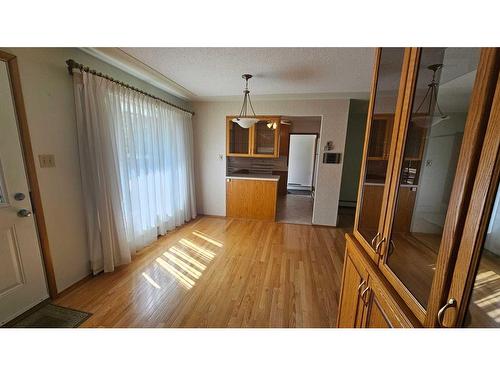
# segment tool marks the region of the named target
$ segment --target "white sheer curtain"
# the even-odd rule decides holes
[[[92,74],[75,70],[73,77],[77,117],[78,139],[87,228],[92,270],[95,274],[100,271],[111,272],[118,265],[130,262],[132,253],[154,241],[160,235],[196,217],[193,164],[192,121],[191,115],[159,101]]]

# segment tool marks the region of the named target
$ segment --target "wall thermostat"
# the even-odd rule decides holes
[[[337,164],[341,163],[341,158],[342,154],[340,153],[329,153],[325,152],[323,155],[323,163],[330,164]]]

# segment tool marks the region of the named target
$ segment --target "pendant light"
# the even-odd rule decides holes
[[[245,128],[249,128],[254,125],[259,121],[256,117],[250,98],[248,87],[248,80],[253,77],[251,74],[243,74],[242,77],[245,81],[244,97],[242,107],[239,116],[233,119],[232,121],[237,123],[240,127]],[[248,105],[250,105],[250,108],[253,114],[253,117],[249,117],[247,113]]]
[[[432,79],[428,86],[427,92],[412,117],[412,122],[417,126],[427,128],[434,126],[441,122],[450,118],[450,116],[443,113],[438,102],[437,93],[439,84],[436,80],[436,74],[443,66],[443,64],[432,64],[426,68],[432,71]],[[418,112],[422,109],[425,109],[425,112]],[[437,114],[435,110],[435,109],[437,109]]]

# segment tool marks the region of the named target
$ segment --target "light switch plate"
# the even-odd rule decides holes
[[[39,157],[40,168],[54,168],[55,166],[55,156],[52,154],[41,154],[37,156]]]

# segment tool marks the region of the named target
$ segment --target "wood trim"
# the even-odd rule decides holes
[[[339,328],[339,322],[341,314],[342,307],[342,303],[344,291],[344,286],[346,274],[346,266],[348,254],[347,248],[346,246],[344,253],[344,259],[342,271],[342,278],[340,286],[339,300],[338,307],[336,322],[336,327]]]
[[[48,286],[49,296],[52,298],[56,298],[58,294],[53,264],[47,232],[41,196],[36,172],[35,161],[33,153],[22,91],[19,71],[16,56],[10,54],[0,50],[0,60],[5,61],[8,66],[12,92],[17,116],[20,138],[26,169],[35,219],[39,237],[46,278]]]
[[[379,266],[382,272],[389,282],[399,294],[419,321],[423,323],[425,316],[425,311],[420,304],[412,294],[393,272],[387,264],[387,242],[391,235],[392,226],[396,211],[397,203],[397,196],[399,189],[399,179],[401,166],[404,160],[404,150],[409,121],[411,114],[413,99],[416,83],[421,50],[420,48],[410,48],[410,61],[403,101],[397,104],[402,110],[396,113],[391,151],[393,158],[390,158],[388,169],[391,173],[390,182],[388,188],[388,194],[384,227],[382,235],[386,240],[381,249],[381,258]]]
[[[372,79],[370,93],[370,97],[366,123],[365,132],[365,137],[363,147],[363,155],[361,165],[359,182],[358,183],[358,189],[355,219],[353,229],[353,233],[355,237],[362,245],[366,249],[370,256],[374,261],[378,261],[378,257],[375,253],[371,246],[364,238],[358,230],[359,222],[359,213],[361,212],[362,206],[363,187],[366,173],[366,168],[370,134],[373,117],[374,105],[376,94],[381,54],[382,48],[376,48],[375,53]]]
[[[404,52],[401,74],[395,110],[392,135],[385,181],[379,223],[378,231],[383,234],[386,217],[382,214],[386,211],[389,202],[390,186],[393,170],[397,140],[399,135],[397,130],[402,114],[402,107],[407,87],[408,77],[408,72],[414,62],[413,49],[407,47]],[[376,94],[380,60],[382,49],[378,48],[376,52],[374,71],[366,127],[360,178],[359,183],[356,212],[353,233],[358,242],[365,248],[372,259],[378,264],[380,256],[375,251],[358,230],[359,216],[362,206],[362,194],[366,171],[366,162],[368,154],[369,140],[372,122],[374,117],[374,105],[376,98]]]
[[[470,101],[470,110],[467,117],[457,168],[450,199],[453,204],[449,206],[443,230],[443,234],[436,264],[436,271],[431,290],[425,323],[426,327],[437,327],[437,313],[439,309],[445,302],[447,294],[447,289],[450,284],[453,267],[457,255],[469,203],[481,152],[481,148],[488,124],[488,119],[494,96],[500,67],[500,48],[482,48],[475,81]],[[483,178],[479,173],[477,178]]]
[[[445,326],[460,326],[463,322],[474,283],[475,275],[479,262],[486,229],[488,225],[489,213],[494,201],[500,173],[500,75],[497,80],[496,91],[489,120],[489,125],[484,138],[484,146],[481,154],[478,168],[462,236],[458,251],[458,255],[453,276],[453,280],[447,297],[457,299],[456,309],[446,309],[443,322]]]

